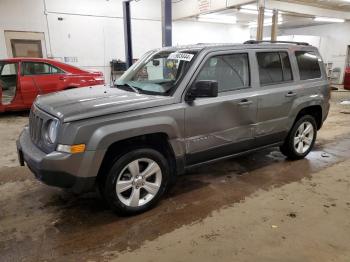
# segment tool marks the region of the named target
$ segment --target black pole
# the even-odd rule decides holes
[[[171,46],[172,44],[172,0],[162,0],[162,45],[165,46]]]
[[[123,11],[124,31],[124,35],[125,53],[126,67],[129,68],[132,64],[133,55],[132,52],[132,44],[131,25],[130,5],[130,1],[123,1]]]

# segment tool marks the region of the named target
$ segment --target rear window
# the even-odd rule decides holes
[[[299,70],[301,80],[313,79],[320,78],[321,76],[321,72],[319,63],[319,59],[316,54],[317,53],[306,51],[296,51],[295,53]]]
[[[289,57],[287,52],[258,52],[257,57],[259,68],[259,72],[260,82],[262,85],[275,84],[289,81],[293,80],[291,67]]]

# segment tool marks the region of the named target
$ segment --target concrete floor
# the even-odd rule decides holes
[[[338,104],[343,100],[350,100],[350,92],[333,92],[330,116],[319,134],[315,148],[306,159],[294,162],[287,161],[276,148],[266,150],[198,169],[178,179],[177,184],[153,210],[138,216],[124,218],[115,216],[94,193],[78,196],[74,196],[59,189],[46,186],[35,180],[27,168],[18,167],[14,142],[21,129],[27,122],[27,117],[19,114],[8,114],[0,117],[1,150],[0,155],[0,261],[260,261],[350,261],[350,106]]]

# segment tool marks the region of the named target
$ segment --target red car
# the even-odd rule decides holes
[[[84,70],[78,68],[55,60],[38,58],[12,58],[10,59],[0,60],[0,112],[9,111],[25,110],[30,108],[37,95],[68,89],[94,85],[100,85],[105,83],[103,73],[101,72],[92,72]]]
[[[344,89],[350,90],[350,67],[346,67],[345,71],[344,80]]]

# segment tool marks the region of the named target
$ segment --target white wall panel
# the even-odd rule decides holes
[[[53,12],[70,14],[85,15],[98,16],[121,17],[123,16],[122,4],[123,0],[58,0],[45,0],[46,6],[48,12]],[[141,19],[146,19],[161,20],[161,9],[160,0],[143,0],[141,1],[134,1],[130,3],[131,8],[131,12],[132,18]]]
[[[176,45],[186,44],[207,43],[241,43],[249,39],[250,35],[248,28],[235,25],[212,23],[199,22],[185,21],[175,21],[173,24],[173,44]]]
[[[28,1],[12,0],[0,0],[0,58],[7,57],[6,44],[5,46],[4,30],[22,31],[41,32],[45,32],[45,38],[47,38],[46,22],[45,17],[43,14],[43,4],[42,0],[32,0]]]

